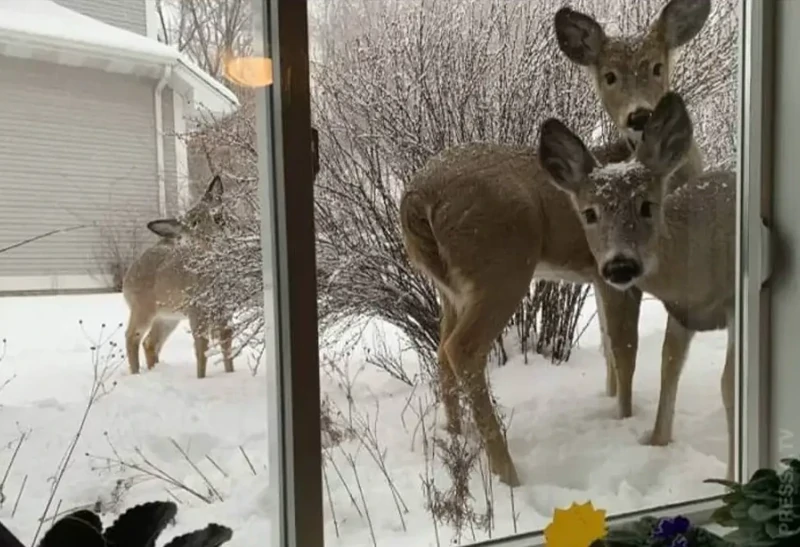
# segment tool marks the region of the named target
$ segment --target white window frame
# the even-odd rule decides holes
[[[259,139],[261,180],[274,182],[262,185],[262,234],[267,307],[274,303],[275,335],[266,356],[269,381],[270,481],[277,500],[272,526],[272,545],[284,547],[322,547],[324,535],[319,424],[320,397],[318,367],[316,317],[316,281],[314,271],[313,200],[311,166],[307,8],[306,0],[254,0],[257,21],[267,30],[262,53],[273,60],[274,84],[264,90],[259,107]],[[755,469],[770,465],[770,443],[774,443],[776,428],[768,426],[770,390],[765,331],[768,295],[761,287],[771,264],[761,222],[768,209],[762,189],[765,178],[770,87],[774,2],[740,0],[740,105],[737,214],[737,281],[736,366],[737,404],[736,435],[740,448],[735,462],[738,480],[747,479]],[[680,514],[689,517],[695,525],[704,525],[719,502],[719,496],[609,517],[608,524],[613,526],[649,515],[668,516]],[[529,547],[543,545],[542,531],[480,543],[472,547]],[[290,168],[306,164],[310,169]]]

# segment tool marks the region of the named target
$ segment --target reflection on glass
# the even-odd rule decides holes
[[[610,516],[715,495],[721,490],[701,481],[724,476],[733,447],[726,424],[733,421],[732,358],[726,328],[733,319],[737,36],[736,2],[679,0],[549,2],[499,1],[412,2],[388,0],[337,2],[309,1],[312,109],[319,140],[321,169],[315,184],[322,379],[323,465],[327,541],[334,545],[462,545],[544,529],[556,509],[590,500]]]
[[[3,121],[0,157],[6,176],[3,197],[7,206],[0,232],[1,337],[5,340],[0,360],[0,477],[0,520],[27,545],[37,544],[56,521],[80,509],[94,512],[107,526],[127,510],[149,501],[167,502],[167,515],[177,511],[176,526],[147,517],[137,528],[160,531],[159,544],[214,523],[224,527],[212,531],[243,545],[258,545],[268,533],[268,434],[264,408],[267,401],[262,352],[273,331],[265,329],[262,272],[254,90],[241,88],[225,77],[224,60],[264,54],[253,50],[253,0],[207,0],[64,0],[28,2],[0,0],[0,117]]]

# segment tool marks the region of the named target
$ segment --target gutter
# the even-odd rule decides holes
[[[152,64],[174,63],[179,55],[177,51],[173,51],[167,46],[163,46],[163,51],[151,51],[123,48],[116,45],[95,43],[88,41],[79,41],[56,36],[51,36],[4,28],[0,30],[0,41],[5,43],[47,48],[72,53],[97,56],[104,59],[112,57],[116,59]]]
[[[186,82],[189,86],[194,87],[190,80],[213,89],[227,103],[235,109],[239,104],[238,98],[228,89],[203,72],[195,65],[185,59],[183,55],[173,48],[156,43],[139,48],[125,48],[117,45],[103,44],[51,35],[38,34],[14,29],[0,28],[0,43],[37,48],[110,60],[121,60],[143,65],[164,67],[168,65],[174,68],[175,75]],[[149,38],[137,36],[146,42]]]
[[[238,97],[229,89],[204,72],[196,65],[185,58],[183,54],[177,58],[177,68],[186,71],[190,75],[209,87],[213,88],[216,92],[228,102],[234,109],[240,105]]]
[[[163,217],[167,215],[166,191],[165,160],[163,125],[163,91],[172,73],[172,65],[167,65],[161,78],[155,87],[154,94],[155,135],[156,139],[156,153],[159,213]]]

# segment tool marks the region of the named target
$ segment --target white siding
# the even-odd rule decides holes
[[[158,197],[154,113],[154,81],[90,70],[0,57],[0,187],[0,248],[54,229],[77,224],[95,222],[112,227],[125,246],[134,238],[144,242],[153,241],[143,226],[145,222],[158,216]],[[106,237],[102,230],[91,228],[45,238],[0,255],[0,276],[77,276],[98,272],[97,256]],[[176,202],[175,155],[170,138],[165,149],[168,202],[172,210]],[[164,131],[171,131],[172,124],[171,101],[164,101]],[[172,97],[168,87],[164,97]]]
[[[146,0],[55,0],[58,4],[106,23],[146,36],[148,35],[147,28]]]

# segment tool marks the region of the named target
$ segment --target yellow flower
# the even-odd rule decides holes
[[[574,503],[566,510],[555,508],[553,520],[545,529],[544,533],[547,547],[587,547],[594,541],[602,538],[606,535],[605,510],[595,509],[591,501],[581,505]]]

